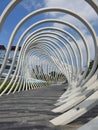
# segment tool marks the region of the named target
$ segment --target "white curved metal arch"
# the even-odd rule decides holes
[[[25,23],[30,19],[38,15],[47,13],[48,12],[59,12],[64,14],[68,14],[75,18],[86,27],[90,34],[92,38],[94,46],[95,52],[94,62],[91,69],[89,73],[88,73],[90,65],[90,60],[91,52],[90,52],[88,43],[86,38],[80,30],[75,26],[63,20],[51,19],[40,20],[35,23],[34,24],[29,26],[21,35],[18,39],[18,40],[11,65],[7,75],[4,80],[0,86],[0,95],[1,97],[4,93],[9,94],[12,92],[15,93],[16,91],[20,92],[21,91],[28,90],[36,88],[41,87],[44,85],[42,84],[37,84],[33,82],[31,83],[29,80],[30,72],[33,67],[31,62],[30,64],[27,62],[30,57],[38,56],[40,59],[35,61],[35,62],[37,66],[37,62],[41,67],[42,63],[41,60],[46,60],[47,57],[48,59],[48,63],[51,68],[51,72],[56,70],[57,69],[63,74],[67,77],[69,85],[67,91],[61,96],[56,104],[58,107],[52,110],[54,112],[65,112],[56,118],[50,121],[51,122],[56,125],[64,125],[74,120],[88,111],[93,107],[94,107],[93,104],[96,105],[98,100],[98,83],[97,79],[98,71],[97,64],[98,66],[98,43],[96,33],[93,28],[89,23],[89,22],[77,14],[71,11],[66,9],[56,8],[43,8],[38,10],[32,12],[19,21],[19,23],[15,26],[14,30],[13,30],[8,43],[8,47],[0,70],[0,77],[2,77],[5,68],[12,44],[21,26]],[[72,29],[78,34],[82,41],[84,45],[86,50],[87,62],[85,71],[82,75],[84,61],[83,58],[83,54],[75,36],[74,36],[69,32],[59,28],[53,27],[48,27],[50,26],[45,27],[37,28],[40,25],[50,24],[48,23],[56,23],[60,24],[65,25]],[[17,1],[13,0],[8,5],[3,12],[0,17],[0,28],[2,31],[3,24],[7,18],[7,17],[10,13],[18,4],[21,0]],[[4,86],[8,80],[11,76],[11,72],[12,72],[15,64],[16,56],[18,52],[19,46],[22,44],[17,63],[15,71],[7,86],[6,86],[4,90],[3,89]],[[97,14],[98,12],[98,3],[93,0],[89,1],[90,0],[84,0],[89,3],[95,11]],[[76,52],[75,47],[72,46],[71,42],[72,41],[77,48],[78,54],[79,52],[80,62],[79,61],[78,56]],[[45,83],[48,83],[48,81],[45,76],[45,75],[44,71],[42,75],[44,77]],[[65,60],[67,65],[71,64],[71,68],[65,65]],[[30,35],[26,38],[25,39],[26,35],[30,32]],[[75,61],[76,69],[74,69],[74,68],[74,63]],[[88,101],[92,99],[94,99],[93,101],[89,102]],[[35,75],[38,75],[38,72],[35,72]],[[71,38],[71,41],[68,38],[68,37]],[[68,119],[65,119],[67,115]],[[73,54],[75,59],[74,61],[73,56]],[[53,56],[51,59],[51,55]],[[35,28],[37,29],[33,30]],[[62,47],[63,45],[64,49]],[[57,76],[54,77],[57,78]],[[65,52],[66,49],[66,54]],[[24,70],[25,67],[25,72]],[[49,74],[49,69],[48,72]]]

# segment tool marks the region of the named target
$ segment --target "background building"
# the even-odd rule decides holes
[[[6,49],[4,45],[0,45],[0,59],[3,59],[5,55],[6,51]]]

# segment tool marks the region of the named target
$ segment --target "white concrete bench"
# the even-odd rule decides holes
[[[61,96],[58,101],[60,101],[64,99],[77,92],[81,90],[80,89],[79,87],[74,90],[72,89],[69,91],[67,91],[63,94]],[[94,83],[97,79],[97,73],[95,73],[87,83],[83,86],[84,88]]]
[[[61,113],[70,109],[78,104],[83,101],[93,93],[94,93],[94,90],[95,92],[98,88],[98,79],[96,82],[91,85],[91,86],[86,89],[86,91],[85,91],[80,95],[77,96],[71,100],[67,101],[69,102],[63,102],[65,103],[60,106],[52,110],[54,112],[61,112]]]
[[[84,114],[92,108],[95,107],[96,104],[97,106],[98,102],[98,90],[94,93],[81,103],[72,109],[66,112],[55,118],[49,121],[55,125],[65,125],[73,121]]]

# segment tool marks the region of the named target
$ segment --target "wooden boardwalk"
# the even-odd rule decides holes
[[[94,112],[90,111],[84,116],[83,116],[77,120],[65,126],[55,126],[50,123],[49,124],[49,120],[59,115],[59,113],[56,114],[50,111],[56,106],[53,105],[59,97],[64,91],[64,85],[60,85],[62,86],[55,86],[45,87],[33,90],[27,91],[22,92],[8,95],[9,96],[3,95],[5,96],[0,97],[0,130],[75,130],[91,119],[91,118],[96,116],[98,112],[97,106],[93,111]]]

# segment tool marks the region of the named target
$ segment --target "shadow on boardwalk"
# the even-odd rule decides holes
[[[49,120],[59,115],[59,114],[60,113],[56,114],[50,111],[54,108],[54,105],[53,105],[59,97],[64,91],[64,85],[60,85],[62,86],[53,86],[45,88],[45,87],[34,90],[26,91],[19,93],[11,94],[7,96],[6,95],[1,97],[0,98],[0,130],[75,130],[85,123],[90,119],[96,115],[97,108],[93,109],[93,114],[91,114],[91,111],[77,120],[65,126],[53,126],[53,125],[49,123]]]

